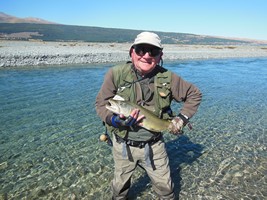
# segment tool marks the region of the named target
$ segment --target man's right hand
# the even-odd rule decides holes
[[[140,116],[139,115],[140,110],[136,109],[134,109],[128,117],[123,116],[125,115],[119,114],[121,115],[116,115],[114,114],[111,119],[112,125],[116,128],[128,126],[128,127],[132,127],[132,126],[137,124],[139,125],[143,125],[138,123],[144,118],[144,115]]]

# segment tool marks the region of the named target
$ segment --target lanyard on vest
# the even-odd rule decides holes
[[[135,81],[129,82],[124,81],[127,83],[124,85],[119,87],[118,90],[120,92],[121,92],[126,88],[131,86],[132,85],[145,79],[145,77],[142,77],[142,78]]]

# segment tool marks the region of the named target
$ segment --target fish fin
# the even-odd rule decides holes
[[[116,95],[112,98],[115,100],[121,101],[125,101],[126,100],[122,97],[118,95]]]

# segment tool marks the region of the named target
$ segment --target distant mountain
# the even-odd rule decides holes
[[[132,42],[137,34],[145,30],[136,30],[98,27],[65,25],[59,24],[36,18],[19,18],[0,12],[0,39],[11,40],[31,40],[54,41],[72,41],[95,42],[115,42],[119,43],[128,42]],[[226,38],[222,38],[214,36],[208,36],[185,33],[161,32],[153,31],[158,34],[162,40],[162,44],[178,44],[211,45],[231,45],[254,44],[265,44],[258,41],[237,39]]]
[[[28,17],[26,18],[19,18],[14,16],[8,15],[2,12],[0,12],[0,23],[28,23],[45,24],[55,24],[57,23],[47,21],[39,18]]]

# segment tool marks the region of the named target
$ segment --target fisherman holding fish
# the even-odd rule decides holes
[[[184,80],[179,76],[163,67],[163,49],[160,38],[157,34],[150,32],[143,32],[138,34],[130,48],[129,53],[132,60],[124,64],[115,66],[110,69],[105,76],[103,84],[96,98],[96,111],[113,137],[113,155],[115,166],[114,177],[111,184],[113,195],[112,199],[127,199],[133,173],[136,167],[140,166],[146,171],[152,182],[153,189],[160,199],[175,199],[174,186],[170,174],[169,160],[166,152],[165,145],[162,134],[163,131],[167,131],[173,134],[178,135],[182,134],[183,127],[187,125],[190,127],[189,119],[195,114],[200,104],[202,95],[198,88],[192,84]],[[174,115],[171,108],[171,104],[172,100],[183,103],[181,109]]]

